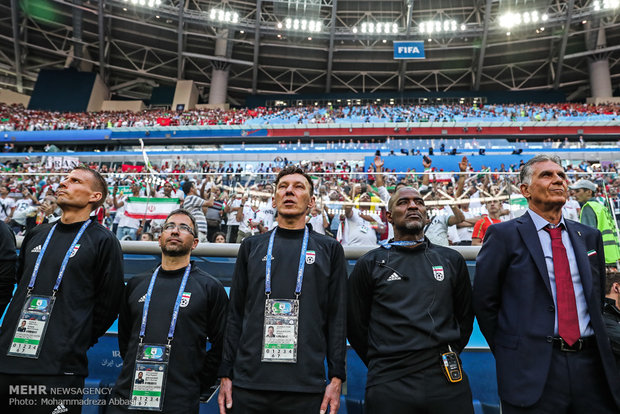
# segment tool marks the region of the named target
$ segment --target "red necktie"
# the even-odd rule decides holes
[[[562,240],[560,227],[553,228],[545,227],[544,230],[548,232],[551,238],[556,290],[558,317],[558,328],[559,334],[571,347],[580,337],[580,330],[573,284],[567,254]]]

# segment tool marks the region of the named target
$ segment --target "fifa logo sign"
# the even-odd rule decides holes
[[[398,53],[401,54],[420,54],[420,51],[418,47],[414,46],[399,46],[398,49]]]

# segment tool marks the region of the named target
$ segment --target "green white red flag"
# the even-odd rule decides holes
[[[171,212],[180,207],[180,200],[177,198],[158,198],[136,197],[128,197],[125,203],[125,215],[131,218],[138,219],[166,219]]]

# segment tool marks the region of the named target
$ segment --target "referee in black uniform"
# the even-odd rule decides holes
[[[199,243],[195,219],[187,210],[179,209],[170,213],[162,227],[159,243],[162,253],[160,266],[153,272],[133,277],[127,284],[119,318],[119,329],[118,336],[120,353],[123,358],[123,367],[112,393],[112,401],[121,402],[114,407],[108,407],[107,413],[139,413],[147,411],[128,409],[132,384],[137,380],[144,380],[140,371],[136,379],[134,373],[139,342],[167,344],[175,302],[180,293],[178,318],[174,329],[163,400],[163,412],[170,414],[181,414],[198,413],[201,390],[207,390],[215,383],[221,356],[228,297],[224,288],[218,280],[200,269],[194,261],[190,261],[191,252]],[[142,317],[146,310],[147,314],[144,337],[140,335]],[[150,284],[154,277],[152,292],[147,311],[145,306]],[[189,272],[182,288],[185,271]],[[207,340],[212,346],[206,351]]]
[[[53,412],[80,413],[84,378],[88,375],[87,352],[107,330],[117,317],[124,287],[123,280],[122,253],[119,242],[113,234],[97,222],[90,220],[90,213],[102,204],[107,196],[107,184],[100,174],[86,167],[77,167],[58,186],[57,203],[64,213],[57,223],[39,225],[28,232],[23,240],[18,261],[17,280],[18,286],[0,329],[0,413],[49,413]],[[16,331],[21,319],[29,324],[25,332]],[[53,395],[51,388],[64,388],[64,393]],[[39,329],[46,324],[46,332]]]
[[[410,187],[402,187],[389,199],[387,217],[394,230],[394,239],[378,248],[369,252],[358,260],[348,282],[347,332],[350,343],[368,368],[365,404],[367,414],[457,413],[462,414],[473,413],[472,397],[467,377],[460,367],[458,355],[467,344],[473,327],[472,290],[465,262],[462,256],[454,250],[432,244],[424,235],[423,230],[427,216],[423,199],[417,191]]]
[[[335,414],[339,408],[341,384],[345,377],[346,344],[345,340],[346,316],[346,269],[343,249],[336,240],[310,230],[305,223],[308,209],[314,207],[313,184],[310,177],[298,167],[290,166],[280,172],[276,180],[274,205],[278,213],[278,227],[269,232],[247,238],[241,243],[232,283],[222,364],[220,369],[221,385],[218,401],[222,414],[229,410],[234,413],[315,414],[323,413],[329,408]],[[325,359],[329,382],[326,386]]]

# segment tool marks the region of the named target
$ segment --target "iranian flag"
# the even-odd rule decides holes
[[[180,207],[180,200],[177,198],[158,198],[136,197],[128,197],[125,203],[125,215],[131,218],[138,219],[166,219],[169,213]]]

